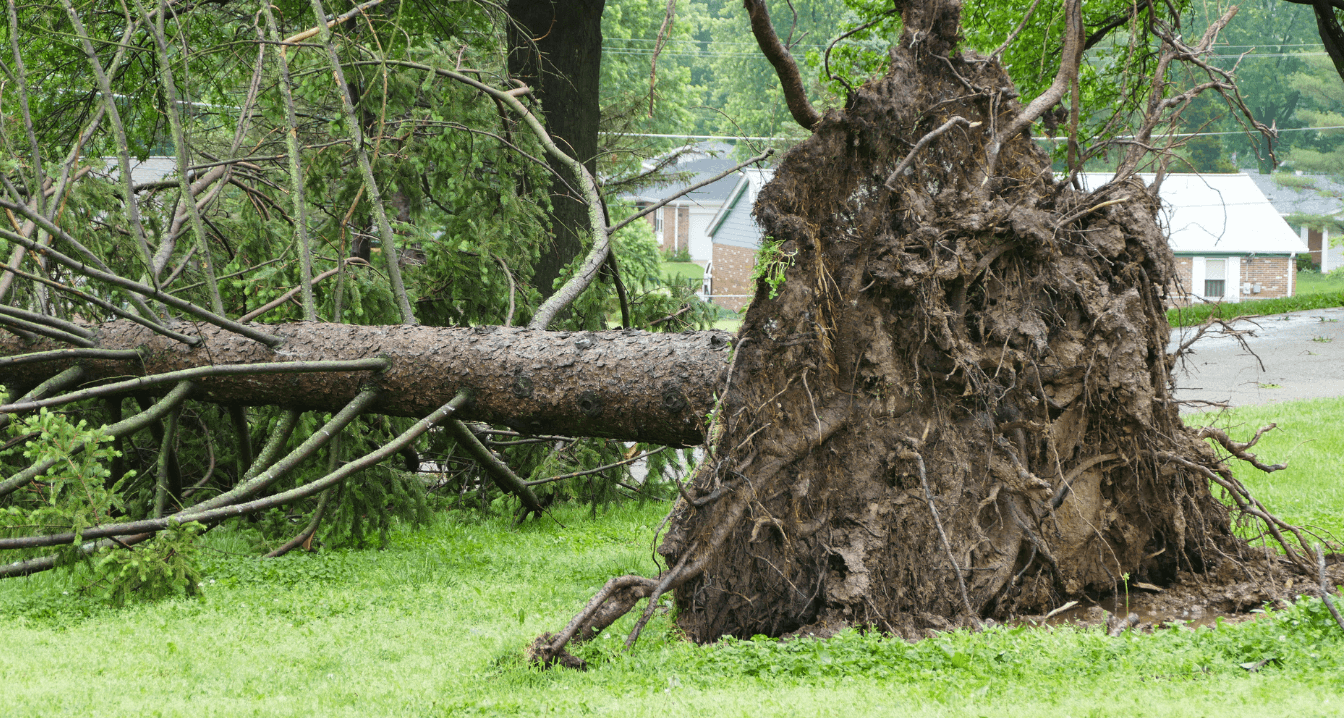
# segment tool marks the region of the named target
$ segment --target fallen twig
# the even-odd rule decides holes
[[[640,459],[659,453],[667,449],[669,447],[662,447],[639,455],[606,465],[587,470],[572,473],[533,481],[525,482],[526,487],[549,483],[596,473],[619,466],[637,461]]]

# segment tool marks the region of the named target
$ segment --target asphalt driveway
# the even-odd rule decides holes
[[[1225,402],[1234,407],[1304,399],[1344,396],[1344,308],[1332,308],[1261,317],[1239,326],[1254,330],[1254,335],[1244,337],[1249,350],[1232,337],[1210,334],[1198,341],[1175,372],[1178,399]],[[1195,328],[1174,329],[1168,351],[1172,351],[1191,336]],[[1182,411],[1202,411],[1208,407],[1184,405]]]

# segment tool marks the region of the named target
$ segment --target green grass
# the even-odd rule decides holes
[[[1333,272],[1326,274],[1314,271],[1301,271],[1296,274],[1295,285],[1295,293],[1301,295],[1310,295],[1328,293],[1344,293],[1344,273],[1337,273]]]
[[[712,328],[731,332],[735,334],[740,329],[743,319],[741,314],[735,313],[730,316],[725,317],[720,319],[714,323]]]
[[[1236,409],[1226,412],[1186,416],[1189,425],[1212,424],[1226,430],[1233,439],[1246,442],[1261,426],[1276,422],[1278,428],[1266,433],[1252,451],[1265,464],[1287,462],[1287,469],[1267,474],[1236,460],[1230,462],[1239,479],[1271,510],[1290,520],[1326,530],[1339,539],[1344,539],[1344,433],[1338,429],[1344,425],[1344,399],[1319,399]]]
[[[702,279],[704,275],[704,269],[699,265],[692,262],[663,262],[662,269],[665,275],[675,279],[689,278],[694,279]]]
[[[0,583],[0,713],[6,716],[185,715],[343,716],[570,715],[1103,716],[1338,715],[1344,712],[1344,637],[1315,599],[1244,624],[1109,638],[1097,631],[1004,629],[946,634],[917,644],[850,632],[828,642],[733,641],[703,648],[678,641],[667,616],[657,615],[633,653],[619,647],[633,617],[622,619],[607,636],[577,650],[594,665],[592,670],[539,672],[523,664],[520,651],[539,633],[560,628],[610,575],[652,572],[652,536],[667,504],[615,507],[592,522],[583,507],[564,506],[550,519],[513,527],[506,517],[444,512],[429,529],[395,531],[385,551],[327,551],[264,562],[250,556],[238,531],[211,532],[203,596],[112,609],[80,593],[78,575],[54,572]],[[1240,437],[1268,419],[1281,423],[1257,448],[1266,460],[1292,459],[1289,470],[1261,478],[1248,468],[1238,472],[1271,508],[1291,519],[1338,528],[1344,501],[1338,482],[1344,445],[1335,428],[1344,420],[1344,400],[1303,402],[1235,412],[1219,419]],[[1240,667],[1274,657],[1255,674]]]
[[[1172,308],[1167,311],[1168,321],[1172,327],[1195,326],[1204,322],[1208,317],[1213,316],[1224,319],[1230,319],[1241,316],[1254,316],[1280,314],[1288,312],[1344,306],[1344,291],[1328,290],[1317,293],[1305,294],[1299,293],[1292,297],[1248,301],[1235,303],[1203,304]]]

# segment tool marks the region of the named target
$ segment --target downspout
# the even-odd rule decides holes
[[[674,238],[673,250],[674,254],[680,251],[679,242],[679,228],[680,206],[680,202],[678,202],[673,204],[674,224],[673,230]]]
[[[1288,291],[1287,296],[1291,297],[1295,295],[1296,253],[1290,253],[1288,272]]]

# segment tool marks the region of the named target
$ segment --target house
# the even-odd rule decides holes
[[[687,249],[691,261],[705,268],[712,260],[712,248],[707,228],[738,181],[737,175],[730,175],[676,199],[648,216],[663,252],[673,253]],[[674,182],[627,197],[635,202],[637,208],[642,209],[736,166],[736,162],[728,156],[731,150],[729,145],[719,143],[699,145],[683,153],[669,171],[683,177],[681,181]]]
[[[736,311],[744,307],[754,293],[752,278],[757,251],[761,243],[761,231],[751,215],[758,193],[773,178],[774,169],[746,169],[739,173],[737,180],[719,210],[709,223],[708,232],[712,247],[711,263],[705,269],[705,295],[716,304]]]
[[[1166,229],[1178,267],[1178,286],[1171,290],[1177,303],[1225,301],[1291,296],[1294,292],[1297,255],[1308,252],[1306,242],[1288,224],[1249,174],[1169,174],[1164,177],[1160,192],[1163,208],[1159,220]],[[759,190],[772,176],[771,170],[745,170],[708,226],[714,254],[707,275],[708,293],[716,304],[738,310],[755,292],[750,279],[762,233],[750,215]],[[1079,176],[1085,190],[1098,188],[1113,177],[1108,173],[1087,173]],[[1150,184],[1154,175],[1139,175]]]
[[[1159,220],[1165,229],[1178,267],[1177,285],[1170,294],[1176,303],[1225,302],[1292,296],[1295,288],[1296,256],[1307,251],[1306,245],[1280,215],[1249,174],[1179,174],[1165,175],[1159,192],[1163,207]],[[1109,172],[1079,175],[1085,189],[1094,189],[1111,180]],[[1140,174],[1144,182],[1151,183],[1155,175]]]
[[[141,161],[132,156],[129,162],[131,169],[132,182],[136,185],[146,184],[164,180],[174,176],[177,169],[175,156],[152,155]],[[119,182],[119,160],[116,156],[102,157],[104,165],[103,172],[115,182]]]
[[[1308,217],[1333,217],[1339,222],[1344,222],[1344,185],[1325,175],[1281,174],[1268,175],[1246,171],[1283,218],[1298,232],[1301,239],[1307,246],[1312,263],[1324,273],[1344,267],[1344,245],[1331,246],[1329,226],[1321,226],[1315,229],[1309,227]]]

